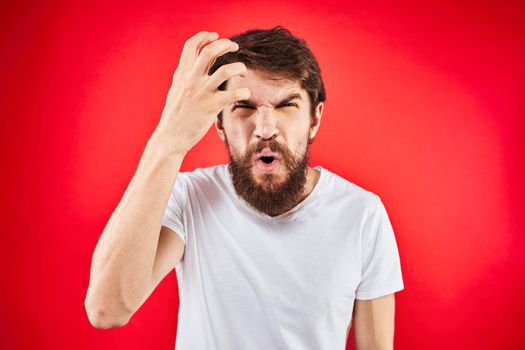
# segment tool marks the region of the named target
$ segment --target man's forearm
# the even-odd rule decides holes
[[[168,152],[154,135],[148,142],[137,169],[120,202],[106,225],[94,251],[90,275],[90,282],[86,297],[85,304],[90,319],[97,319],[101,322],[119,325],[125,324],[134,312],[138,309],[150,282],[160,231],[163,214],[185,154]]]

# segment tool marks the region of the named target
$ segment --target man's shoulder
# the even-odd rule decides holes
[[[348,201],[354,203],[360,203],[368,206],[370,205],[375,206],[378,200],[380,200],[379,195],[374,192],[359,185],[353,181],[345,177],[325,168],[322,168],[325,178],[325,189],[331,194],[332,200],[336,199],[344,201]]]
[[[202,185],[209,184],[216,184],[219,182],[225,182],[229,175],[228,164],[219,164],[214,166],[204,167],[198,167],[193,170],[180,172],[178,176],[183,179],[184,182],[191,183],[197,183]]]
[[[221,176],[226,172],[224,171],[228,171],[228,164],[219,164],[215,165],[206,167],[197,167],[193,169],[195,170],[182,171],[179,173],[183,174],[188,177],[212,176]]]

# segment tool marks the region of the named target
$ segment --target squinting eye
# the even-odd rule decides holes
[[[297,104],[293,103],[288,103],[278,106],[278,108],[285,107],[297,107]]]
[[[244,105],[238,104],[240,105],[235,105],[233,108],[233,110],[237,109],[237,108],[252,109],[254,108],[248,105]]]

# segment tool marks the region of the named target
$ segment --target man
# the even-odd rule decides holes
[[[85,305],[91,323],[99,329],[125,325],[168,272],[175,268],[179,282],[180,302],[176,349],[344,349],[350,327],[353,322],[357,349],[392,349],[394,333],[394,293],[404,289],[395,237],[384,206],[378,196],[342,178],[320,166],[308,166],[308,149],[319,128],[326,96],[317,61],[304,42],[282,27],[266,30],[251,30],[229,39],[218,39],[217,33],[201,32],[186,41],[159,124],[149,141],[136,173],[105,229],[95,250]],[[178,173],[187,152],[202,138],[213,123],[230,156],[230,164]]]

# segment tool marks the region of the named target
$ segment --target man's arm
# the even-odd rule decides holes
[[[393,349],[394,335],[395,301],[394,293],[374,299],[368,300],[355,300],[353,318],[355,345],[356,350],[389,350]]]
[[[208,32],[201,32],[186,41],[179,64],[173,76],[173,80],[160,121],[147,145],[138,167],[120,202],[107,223],[94,251],[90,274],[90,281],[85,300],[85,308],[90,322],[97,328],[110,328],[125,325],[155,286],[175,263],[174,255],[182,256],[176,250],[180,245],[175,238],[161,231],[162,218],[183,159],[186,154],[206,133],[214,122],[219,112],[230,103],[251,97],[249,90],[244,88],[230,91],[219,91],[218,86],[228,79],[246,72],[246,66],[239,62],[224,65],[212,74],[208,76],[208,68],[217,57],[227,52],[237,50],[239,45],[227,39],[216,40],[218,35]],[[199,49],[209,41],[213,41],[198,54]]]

